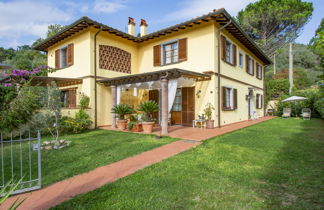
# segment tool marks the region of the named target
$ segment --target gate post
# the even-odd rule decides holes
[[[38,129],[37,133],[38,147],[38,183],[39,187],[41,187],[42,181],[41,174],[42,176],[41,171],[41,139],[40,132]]]

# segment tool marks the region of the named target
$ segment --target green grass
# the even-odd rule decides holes
[[[97,130],[79,134],[61,136],[60,139],[71,140],[72,142],[71,146],[60,150],[51,150],[49,151],[43,150],[41,154],[42,164],[42,171],[43,185],[47,185],[94,169],[100,166],[106,165],[152,149],[176,140],[171,138],[165,138],[157,140],[154,135],[147,135],[112,131],[102,130]],[[10,145],[8,145],[4,148],[6,180],[11,178]],[[23,159],[23,174],[27,180],[29,178],[28,157],[28,144],[24,143],[22,146],[24,156]],[[13,147],[15,152],[14,161],[14,172],[20,177],[20,167],[19,144],[15,144]],[[32,178],[37,178],[37,152],[32,151]],[[44,141],[51,138],[46,137],[41,139]],[[0,180],[2,179],[0,174]]]
[[[284,120],[278,118],[208,140],[199,146],[154,165],[93,191],[76,197],[59,205],[53,209],[263,209],[267,208],[276,209],[318,209],[323,208],[324,198],[323,156],[324,152],[324,121],[317,119],[306,121],[298,119],[290,119]]]

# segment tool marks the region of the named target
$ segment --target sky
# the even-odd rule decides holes
[[[58,24],[67,25],[84,16],[88,17],[122,31],[126,32],[128,20],[128,17],[134,17],[136,24],[136,35],[139,31],[139,24],[141,18],[146,20],[148,24],[148,33],[173,25],[210,12],[214,9],[221,8],[225,8],[232,16],[236,16],[239,11],[243,9],[250,3],[257,0],[158,0],[95,0],[91,1],[83,0],[0,0],[0,46],[5,48],[14,47],[26,44],[31,45],[34,41],[40,37],[45,37],[48,25],[53,24]],[[312,18],[295,42],[307,44],[314,35],[314,33],[324,15],[324,0],[306,0],[313,3],[314,10]]]

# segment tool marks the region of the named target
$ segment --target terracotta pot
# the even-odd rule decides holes
[[[121,130],[126,130],[127,126],[127,120],[117,120],[117,127]]]
[[[144,134],[145,133],[152,133],[153,129],[155,123],[153,122],[143,122],[142,125]]]
[[[142,132],[143,130],[142,124],[140,123],[136,124],[135,124],[132,129],[132,132]]]
[[[214,127],[214,120],[207,120],[207,121],[206,125],[207,123],[206,128],[209,129],[213,129]]]

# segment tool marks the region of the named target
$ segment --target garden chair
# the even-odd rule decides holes
[[[302,114],[301,114],[303,118],[303,120],[310,120],[311,116],[311,110],[308,108],[303,108],[302,110]]]
[[[282,118],[290,118],[291,114],[291,108],[284,108],[283,111]]]

